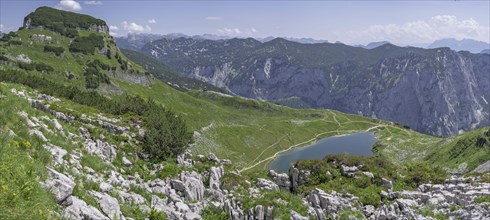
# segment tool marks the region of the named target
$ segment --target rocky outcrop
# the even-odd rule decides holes
[[[409,191],[393,192],[394,196],[390,199],[395,202],[390,205],[385,204],[374,211],[373,215],[375,219],[387,219],[400,218],[415,219],[424,218],[416,210],[426,207],[432,207],[434,212],[447,216],[452,219],[483,219],[490,218],[490,213],[483,202],[479,204],[473,202],[476,198],[481,197],[490,196],[490,184],[476,181],[472,178],[467,179],[463,178],[449,179],[445,184],[428,184],[420,185],[416,191]],[[472,182],[471,184],[464,182]]]
[[[126,218],[122,215],[118,201],[116,199],[105,193],[101,193],[94,191],[89,192],[96,198],[99,205],[102,211],[112,220],[116,219],[117,220],[125,220]]]
[[[212,167],[210,168],[209,181],[209,188],[215,190],[219,190],[221,186],[220,178],[224,175],[224,170],[223,166],[219,166],[221,167]]]
[[[90,153],[98,156],[104,160],[107,160],[111,162],[116,158],[117,154],[115,147],[115,146],[103,141],[99,140],[100,139],[93,140],[90,135],[90,134],[86,128],[80,127],[80,132],[85,139],[85,141],[83,144],[86,150]]]
[[[278,190],[279,188],[279,186],[277,184],[272,181],[262,178],[258,178],[255,184],[256,186],[265,190]]]
[[[301,170],[295,167],[291,166],[289,170],[289,174],[291,183],[291,190],[294,192],[296,192],[299,185],[304,185],[309,177],[310,175],[310,171],[308,170]]]
[[[326,193],[320,189],[316,189],[311,191],[307,198],[308,203],[311,208],[316,212],[317,218],[320,216],[324,216],[328,214],[333,214],[335,217],[335,214],[343,210],[356,210],[360,205],[358,198],[350,194],[339,194],[333,190],[331,193]]]
[[[182,172],[180,176],[180,180],[172,180],[172,187],[183,195],[186,201],[188,201],[201,200],[204,196],[204,192],[205,188],[202,179],[202,175],[194,171],[190,172],[184,171],[186,172]]]
[[[287,174],[283,173],[277,173],[273,170],[270,170],[269,173],[269,177],[273,180],[275,184],[277,184],[279,188],[283,190],[290,191],[291,186],[291,182],[289,177]]]
[[[72,196],[73,190],[75,186],[75,183],[72,178],[69,177],[50,168],[47,168],[50,176],[43,184],[44,187],[49,189],[51,193],[53,193],[58,203],[64,205],[64,206],[68,206],[72,205],[73,201],[72,200]]]
[[[70,206],[65,209],[63,213],[63,217],[67,219],[80,220],[92,219],[95,220],[95,219],[100,220],[109,220],[109,218],[104,215],[96,208],[87,204],[85,201],[81,200],[77,197],[72,197],[73,202]]]
[[[490,171],[490,160],[486,161],[485,163],[481,164],[473,170],[473,172],[480,173],[484,173]]]

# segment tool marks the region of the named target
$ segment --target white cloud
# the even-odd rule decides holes
[[[0,32],[3,32],[4,30],[4,25],[2,24],[0,24]]]
[[[249,30],[253,33],[259,32],[254,28],[253,27]]]
[[[119,34],[115,32],[110,31],[109,34],[114,37],[115,37],[119,36]]]
[[[128,23],[127,21],[123,21],[122,24],[124,30],[131,32],[149,32],[151,31],[151,27],[147,25],[143,26],[143,25],[136,24],[135,22]]]
[[[415,43],[428,43],[438,39],[451,38],[461,39],[466,38],[474,39],[488,42],[490,38],[490,28],[481,25],[473,19],[461,20],[455,16],[445,15],[438,15],[428,19],[430,20],[408,22],[401,24],[372,25],[362,30],[352,30],[345,33],[336,33],[338,40],[356,42],[382,41],[386,40],[391,42],[404,44]]]
[[[82,8],[81,6],[77,1],[73,0],[61,0],[57,6],[56,7],[56,8],[64,10],[74,11],[78,11],[82,10]]]
[[[239,30],[241,29],[235,28],[222,28],[217,30],[219,34],[230,35],[237,35],[243,33]]]
[[[147,21],[149,24],[155,24],[158,22],[154,19],[151,19]]]
[[[115,31],[119,30],[119,27],[115,25],[110,25],[109,28],[110,30]]]
[[[90,0],[92,1],[84,1],[84,4],[91,5],[102,5],[102,2],[100,1]]]
[[[222,20],[222,17],[213,16],[209,16],[204,19],[208,20]]]

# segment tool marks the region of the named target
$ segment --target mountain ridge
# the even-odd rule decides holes
[[[488,116],[488,87],[485,83],[489,77],[487,73],[490,63],[488,55],[478,55],[452,51],[448,48],[427,49],[411,47],[401,47],[388,43],[372,49],[366,49],[340,44],[323,43],[319,44],[301,44],[278,38],[265,43],[248,43],[241,39],[234,39],[235,42],[241,41],[245,46],[236,43],[234,48],[225,41],[195,41],[191,39],[158,40],[148,44],[141,49],[146,54],[160,60],[185,76],[199,79],[230,91],[241,96],[272,101],[296,97],[316,108],[326,108],[399,122],[425,133],[445,136],[457,134],[461,130],[471,130],[473,125],[484,126],[489,124]],[[445,121],[440,121],[432,116],[432,112],[427,112],[405,118],[395,110],[386,112],[382,109],[392,109],[394,104],[384,102],[391,92],[403,94],[402,81],[409,87],[415,82],[424,84],[418,73],[423,69],[426,73],[427,80],[434,81],[443,84],[449,83],[447,88],[453,91],[434,91],[438,98],[456,100],[451,103],[445,104],[437,100],[427,99],[430,108],[442,108],[435,113],[441,115],[436,117],[450,117]],[[454,91],[461,89],[453,86],[444,77],[458,77],[470,84],[477,84],[475,88],[461,86],[468,89],[467,94],[471,94],[470,116],[456,116],[464,111],[452,107],[461,101]],[[415,107],[412,112],[426,111],[420,107],[422,96],[429,95],[422,92],[408,93],[406,99],[412,100],[411,107],[407,106],[401,109],[410,109]],[[353,97],[358,97],[362,105],[346,103]],[[469,68],[463,69],[453,65],[456,61]],[[424,91],[430,85],[424,85],[425,89],[412,88],[418,91]],[[402,105],[409,105],[396,100],[391,100]],[[449,57],[453,60],[441,62]],[[295,87],[303,89],[298,91]]]
[[[490,49],[490,44],[482,41],[473,40],[471,39],[467,39],[457,40],[453,38],[449,38],[445,39],[442,39],[434,41],[434,42],[427,46],[427,48],[431,48],[448,47],[454,50],[459,51],[468,51],[476,54],[481,52],[481,51]]]

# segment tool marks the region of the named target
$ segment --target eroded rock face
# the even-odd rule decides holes
[[[290,178],[287,174],[283,173],[277,173],[273,170],[270,170],[269,173],[269,177],[278,185],[280,189],[284,190],[289,191],[291,187],[291,183]]]
[[[224,169],[223,166],[219,166],[221,167],[212,167],[210,168],[209,181],[209,185],[210,189],[219,190],[220,188],[221,183],[220,180],[224,173]]]
[[[289,174],[291,183],[291,190],[294,192],[296,192],[299,185],[304,185],[309,177],[310,175],[310,171],[306,170],[301,170],[297,168],[292,166],[289,170]]]
[[[202,175],[197,173],[194,171],[190,172],[185,172],[181,173],[180,177],[183,184],[184,189],[183,192],[185,197],[186,201],[201,200],[204,196],[204,190],[205,188],[202,179]],[[183,191],[181,189],[182,185],[178,184],[179,191]]]
[[[65,209],[63,213],[63,217],[67,219],[80,220],[85,220],[89,219],[94,220],[109,220],[109,218],[104,215],[96,208],[92,206],[86,204],[86,202],[74,196],[72,197],[73,203]]]

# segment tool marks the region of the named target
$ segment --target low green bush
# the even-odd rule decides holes
[[[79,52],[85,54],[92,54],[94,53],[96,48],[100,49],[104,47],[104,43],[103,36],[101,36],[93,33],[87,36],[80,36],[75,38],[71,44],[70,43],[69,50],[72,52]]]
[[[215,207],[207,206],[206,208],[202,210],[201,215],[202,219],[205,220],[226,220],[230,219],[230,216],[224,211],[217,207]]]
[[[52,52],[57,56],[59,56],[64,53],[65,49],[63,47],[59,47],[50,45],[45,45],[44,48],[44,52]]]

